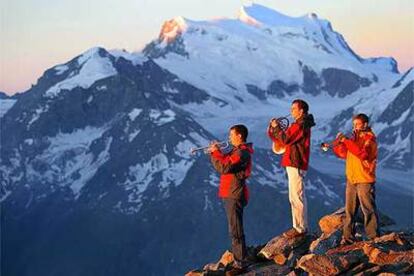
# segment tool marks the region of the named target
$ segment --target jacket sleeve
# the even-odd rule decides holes
[[[211,161],[214,167],[220,174],[224,174],[235,173],[245,170],[249,160],[249,154],[243,153],[242,151],[238,150],[229,155],[224,154],[219,150],[217,150],[211,153]]]
[[[365,142],[364,144],[364,148],[367,153],[367,160],[370,161],[377,159],[377,146],[376,139],[374,136],[370,136]]]
[[[346,159],[347,151],[348,151],[344,143],[339,143],[335,145],[332,150],[337,157],[341,159]]]
[[[361,160],[367,160],[369,155],[367,149],[368,151],[367,143],[363,143],[365,144],[362,146],[358,146],[358,144],[354,142],[355,141],[349,139],[345,139],[343,143],[344,143],[347,149],[348,150],[353,154],[359,158]]]
[[[284,145],[291,145],[295,143],[301,139],[304,135],[304,130],[297,124],[295,124],[291,126],[285,131],[284,131],[279,127],[275,128],[274,132],[274,136],[278,139],[282,141]]]

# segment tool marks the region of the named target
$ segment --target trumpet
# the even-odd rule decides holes
[[[210,153],[209,149],[211,145],[209,145],[207,146],[195,148],[191,148],[190,151],[190,152],[193,156],[196,152],[200,151],[202,151],[206,154],[208,154]],[[220,141],[222,142],[217,142],[216,144],[219,148],[220,150],[225,149],[228,147],[229,147],[229,141]]]
[[[340,141],[342,138],[346,138],[347,136],[341,133],[341,135],[340,135],[333,140],[334,141],[328,142],[322,142],[320,146],[320,149],[325,152],[326,152],[330,149],[331,149],[336,146],[340,144],[342,142]]]
[[[327,152],[330,149],[337,145],[339,143],[333,143],[336,141],[334,141],[327,143],[328,142],[323,142],[320,144],[320,148],[323,152]]]
[[[282,154],[285,152],[286,148],[286,147],[283,143],[283,142],[278,139],[272,143],[272,151],[276,154]],[[270,122],[271,122],[274,120],[276,120],[280,128],[284,131],[286,131],[289,126],[290,123],[287,117],[290,115],[285,115],[285,116],[277,118],[272,118]],[[271,126],[269,123],[269,128],[271,128]]]

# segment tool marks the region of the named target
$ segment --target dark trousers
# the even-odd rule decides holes
[[[344,238],[349,239],[353,239],[355,230],[354,229],[355,219],[358,207],[361,207],[362,212],[364,216],[364,224],[366,236],[370,239],[374,238],[378,236],[378,222],[376,206],[375,201],[375,183],[360,183],[356,184],[348,183],[346,185],[346,196],[345,211],[346,215],[345,222],[343,229],[343,234]]]
[[[232,247],[232,252],[234,256],[235,260],[240,262],[244,260],[246,256],[246,249],[244,233],[243,226],[243,209],[244,207],[241,200],[227,198],[223,200],[227,217],[228,224],[228,228],[230,236]]]

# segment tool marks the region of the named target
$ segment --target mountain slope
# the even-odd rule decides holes
[[[282,116],[288,112],[292,99],[302,98],[310,103],[311,111],[317,120],[317,125],[313,137],[315,144],[332,139],[338,131],[350,132],[352,114],[363,112],[370,115],[374,131],[379,134],[384,127],[378,119],[391,103],[404,90],[403,86],[396,86],[400,78],[412,81],[412,73],[403,77],[397,72],[395,59],[389,58],[375,58],[363,59],[353,52],[342,36],[334,30],[329,22],[312,14],[296,18],[286,16],[262,6],[254,4],[242,8],[237,19],[225,19],[209,21],[193,21],[179,17],[166,22],[170,26],[167,39],[163,28],[158,39],[151,42],[143,51],[148,57],[152,57],[156,63],[214,97],[223,100],[214,104],[191,104],[181,106],[211,132],[223,135],[227,124],[242,121],[254,122],[253,131],[254,139],[260,146],[268,148],[269,144],[263,133],[270,118]],[[399,159],[395,166],[387,162],[380,162],[383,166],[407,170],[413,169],[406,155],[400,156],[400,148],[391,146],[386,149],[387,158]],[[390,144],[380,135],[380,144]],[[409,120],[405,117],[405,124],[410,124]]]
[[[287,113],[292,99],[302,97],[309,102],[318,124],[313,133],[314,153],[320,140],[333,138],[337,131],[350,127],[351,114],[368,111],[382,148],[380,161],[384,167],[411,169],[413,165],[405,160],[412,156],[412,70],[403,75],[398,74],[393,59],[362,59],[351,50],[341,35],[332,30],[329,23],[313,15],[297,18],[291,18],[257,5],[242,8],[238,19],[197,22],[178,17],[165,23],[159,37],[141,53],[93,48],[67,62],[48,69],[31,89],[20,95],[1,117],[1,155],[0,166],[2,217],[2,263],[8,263],[1,272],[8,275],[138,275],[176,275],[217,256],[229,246],[224,211],[217,195],[218,175],[213,170],[206,155],[189,155],[190,148],[207,145],[212,139],[223,140],[231,124],[244,122],[250,129],[249,140],[256,145],[253,174],[249,181],[252,197],[246,212],[246,236],[249,244],[258,244],[291,226],[285,171],[279,166],[279,157],[270,152],[265,132],[269,118]],[[312,160],[306,182],[311,226],[315,229],[318,218],[344,204],[344,180]],[[378,206],[394,217],[400,225],[412,225],[412,195],[378,184]]]

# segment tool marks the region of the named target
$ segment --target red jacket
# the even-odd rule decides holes
[[[229,153],[223,154],[219,149],[211,153],[211,161],[215,169],[221,174],[218,196],[222,198],[231,198],[245,200],[246,204],[249,198],[249,193],[245,181],[250,175],[252,166],[251,155],[253,152],[252,144],[242,144],[237,147],[234,147]]]
[[[303,119],[300,119],[292,124],[285,132],[280,127],[272,128],[268,128],[268,136],[274,141],[278,140],[282,142],[286,147],[285,153],[284,153],[282,158],[281,165],[285,167],[289,166],[301,169],[302,170],[307,170],[309,165],[310,147],[311,128],[314,124],[312,116],[312,123],[307,123],[305,124]]]

